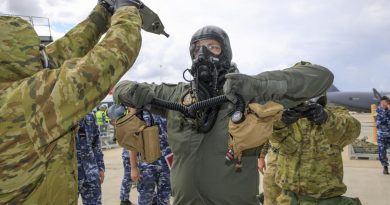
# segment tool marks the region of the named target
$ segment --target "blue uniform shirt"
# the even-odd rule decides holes
[[[376,110],[376,124],[378,133],[389,134],[390,132],[390,111],[379,106]]]
[[[103,154],[100,143],[98,126],[96,124],[96,120],[94,114],[91,112],[86,115],[79,123],[79,129],[77,135],[76,142],[77,156],[79,168],[84,166],[81,164],[88,164],[92,167],[97,167],[99,171],[104,171],[105,167],[103,159]]]

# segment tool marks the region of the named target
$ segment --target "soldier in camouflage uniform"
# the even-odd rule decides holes
[[[131,169],[133,182],[139,180],[137,187],[139,193],[138,204],[141,205],[152,205],[154,200],[156,205],[169,205],[170,203],[171,186],[170,185],[170,171],[167,163],[164,157],[172,153],[168,144],[167,138],[166,123],[167,125],[166,119],[159,116],[152,115],[153,120],[148,112],[143,112],[143,118],[147,125],[151,126],[152,121],[159,126],[160,146],[161,153],[161,157],[157,160],[152,163],[148,163],[141,160],[140,155],[138,155],[138,161],[135,152],[131,152]]]
[[[350,198],[341,196],[346,192],[347,188],[343,181],[343,166],[341,153],[344,147],[354,141],[360,135],[360,124],[356,119],[349,115],[348,110],[341,107],[330,107],[326,109],[316,105],[312,110],[308,111],[309,114],[305,114],[306,118],[295,117],[295,123],[287,118],[294,118],[294,114],[283,115],[282,120],[276,123],[274,127],[274,132],[270,140],[272,144],[275,143],[279,146],[278,152],[277,167],[275,179],[277,185],[282,188],[282,192],[277,198],[277,205],[361,205],[360,201],[356,198]],[[292,112],[294,111],[290,110],[284,112]]]
[[[105,96],[113,86],[133,64],[139,52],[141,44],[141,20],[137,8],[128,4],[118,8],[112,16],[105,7],[99,4],[93,10],[89,16],[64,36],[46,47],[46,55],[43,49],[40,53],[40,40],[33,28],[27,21],[17,17],[4,16],[0,17],[0,120],[0,161],[2,165],[0,171],[0,204],[77,204],[77,165],[75,147],[75,129],[79,120],[94,108]],[[43,64],[41,60],[42,55],[48,57],[49,65]],[[100,37],[105,33],[105,37],[99,42]]]
[[[263,190],[264,200],[263,204],[266,205],[276,205],[276,198],[280,195],[281,191],[281,188],[276,184],[275,180],[275,176],[277,169],[277,162],[278,156],[276,144],[275,142],[272,148],[270,143],[266,143],[263,147],[261,153],[259,157],[259,169],[260,171],[263,175]],[[265,157],[267,157],[267,161],[265,166]]]
[[[130,195],[132,183],[131,176],[131,168],[129,150],[128,150],[124,148],[122,152],[122,156],[124,171],[124,175],[122,181],[120,192],[120,195],[121,205],[131,205],[132,203],[130,200]]]
[[[232,52],[228,35],[220,28],[213,26],[205,26],[197,31],[193,36],[190,43],[190,52],[193,62],[190,71],[195,77],[193,83],[164,84],[159,85],[124,81],[117,84],[114,90],[113,96],[116,103],[138,108],[149,105],[154,97],[188,106],[194,103],[225,94],[232,102],[236,102],[235,93],[243,96],[245,102],[265,103],[272,100],[277,102],[288,108],[293,107],[326,91],[333,81],[333,74],[326,68],[306,62],[300,62],[290,68],[283,70],[266,72],[251,76],[240,74],[232,61]],[[245,150],[242,159],[243,168],[240,173],[235,171],[235,162],[225,163],[229,140],[228,125],[233,109],[232,104],[228,103],[201,111],[196,119],[192,119],[177,111],[162,109],[157,106],[151,106],[151,112],[168,119],[168,140],[175,157],[171,173],[172,193],[175,205],[225,204],[258,205],[258,196],[259,175],[257,170],[258,148]]]
[[[104,180],[104,175],[105,167],[103,159],[103,154],[100,143],[98,126],[96,124],[94,113],[91,112],[79,122],[79,126],[76,139],[76,143],[78,172],[78,186],[79,194],[81,195],[83,204],[86,205],[101,205],[101,185]]]
[[[387,175],[389,174],[388,167],[389,165],[387,155],[387,150],[388,146],[390,143],[390,112],[388,108],[389,100],[387,97],[382,97],[380,100],[380,105],[377,107],[376,112],[377,139],[378,147],[379,160],[381,164],[383,167],[383,174]]]

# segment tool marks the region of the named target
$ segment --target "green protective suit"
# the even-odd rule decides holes
[[[343,165],[341,153],[344,147],[354,141],[360,135],[360,122],[351,116],[345,108],[339,107],[326,108],[329,117],[325,123],[319,126],[304,118],[289,126],[287,126],[279,120],[274,126],[274,132],[270,140],[271,144],[275,143],[279,146],[275,182],[283,189],[282,193],[277,199],[277,205],[288,205],[303,204],[307,205],[326,204],[358,204],[358,200],[345,197],[338,197],[345,193],[347,188],[343,181]]]
[[[167,117],[168,125],[168,140],[174,154],[174,161],[171,173],[172,192],[175,205],[208,205],[212,204],[237,205],[258,205],[258,200],[256,196],[259,192],[259,175],[257,167],[258,152],[253,149],[244,152],[242,159],[243,168],[241,172],[236,172],[234,168],[234,162],[226,162],[225,157],[228,147],[228,124],[233,108],[232,104],[226,102],[219,111],[215,126],[207,133],[198,133],[195,120],[186,118],[179,112],[166,110],[152,106],[151,112]],[[272,86],[268,86],[267,94],[260,95],[264,97],[257,98],[257,102],[263,103],[269,100],[274,100],[281,103],[286,107],[291,107],[312,97],[316,93],[326,91],[333,81],[333,74],[325,68],[315,65],[304,65],[299,64],[291,68],[282,71],[268,72],[257,75],[266,82],[272,77]],[[149,84],[157,98],[173,102],[181,102],[182,97],[190,87],[190,84],[180,83],[176,85],[163,84],[161,85]],[[129,81],[122,81],[116,87],[114,93],[114,100],[118,103],[126,103],[135,104],[130,100],[137,99],[130,91],[140,87],[137,83]],[[283,96],[278,95],[278,99],[273,99],[272,88],[276,93],[280,87],[278,82],[282,83],[300,90],[299,94],[286,92]],[[309,83],[309,86],[304,83]]]
[[[47,46],[46,50],[54,69],[44,69],[40,60],[39,46],[40,40],[31,25],[26,21],[16,17],[0,17],[0,154],[0,204],[77,204],[77,163],[74,140],[75,135],[74,129],[78,121],[96,106],[134,62],[139,52],[141,42],[140,29],[141,21],[138,11],[135,7],[122,7],[112,17],[102,6],[97,5],[88,17],[60,39]],[[97,44],[102,34],[107,31],[106,35],[102,41]]]

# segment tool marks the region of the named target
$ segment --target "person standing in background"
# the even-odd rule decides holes
[[[385,96],[380,99],[380,102],[378,108],[377,106],[376,113],[377,138],[378,148],[379,160],[381,164],[383,167],[383,172],[384,176],[389,174],[388,167],[389,165],[387,156],[387,152],[388,144],[390,144],[390,118],[389,103],[390,99]]]
[[[99,131],[96,122],[94,114],[91,112],[84,117],[79,123],[79,126],[76,138],[77,161],[78,171],[78,191],[82,198],[83,205],[100,205],[102,196],[101,185],[104,181],[104,177],[105,167],[103,157],[104,156],[102,151],[99,136]]]

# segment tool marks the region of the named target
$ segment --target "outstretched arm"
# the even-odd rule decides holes
[[[183,83],[175,84],[166,84],[164,83],[160,85],[144,83],[140,83],[133,81],[122,81],[115,86],[113,95],[114,101],[118,104],[123,104],[127,106],[140,108],[146,106],[150,104],[153,98],[158,98],[167,101],[171,101],[178,102],[178,93],[182,93],[184,88]],[[166,118],[166,110],[162,108],[152,105],[151,108],[152,113],[159,115]]]
[[[281,103],[286,108],[292,108],[305,101],[314,97],[316,97],[326,92],[333,82],[333,75],[327,68],[306,62],[301,62],[286,70],[264,72],[254,76],[250,76],[242,74],[230,74],[226,75],[227,80],[224,86],[225,95],[232,96],[238,94],[242,95],[247,102],[252,101],[263,103],[269,101],[273,101]]]
[[[117,10],[113,16],[111,22],[111,26],[103,40],[92,49],[82,58],[73,58],[64,62],[60,69],[47,69],[38,73],[22,85],[26,90],[22,93],[26,99],[30,99],[34,103],[33,110],[26,110],[28,126],[31,131],[31,136],[46,136],[38,142],[42,145],[47,144],[61,136],[73,126],[77,120],[84,116],[90,111],[101,101],[112,87],[133,64],[139,52],[141,41],[140,29],[141,21],[137,7],[127,6]]]

